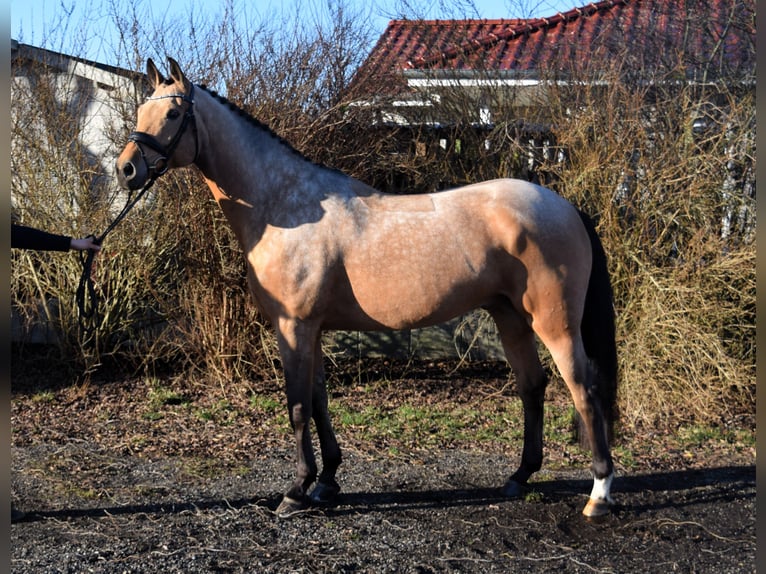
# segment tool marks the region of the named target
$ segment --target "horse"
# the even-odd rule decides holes
[[[552,190],[522,180],[498,179],[427,194],[386,194],[335,169],[312,162],[264,124],[207,87],[191,83],[175,60],[168,56],[169,76],[165,78],[151,59],[146,62],[146,78],[154,92],[138,107],[136,124],[115,164],[120,186],[133,191],[149,185],[169,169],[196,165],[232,228],[246,260],[249,291],[258,309],[275,331],[284,374],[287,406],[297,452],[295,476],[275,512],[285,519],[314,505],[331,502],[341,491],[335,475],[342,458],[329,413],[320,339],[323,330],[401,330],[438,324],[481,307],[494,319],[524,407],[523,445],[520,464],[501,489],[503,496],[520,497],[531,476],[542,467],[544,393],[549,380],[538,356],[537,339],[545,345],[570,392],[592,454],[593,487],[583,513],[589,519],[609,514],[613,502],[610,492],[615,470],[609,446],[616,410],[617,366],[612,292],[604,250],[590,218]],[[319,474],[310,429],[312,418],[319,438],[322,466]]]

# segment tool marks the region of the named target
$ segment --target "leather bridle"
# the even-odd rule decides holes
[[[193,161],[196,161],[199,151],[199,146],[194,113],[194,85],[192,85],[188,96],[180,93],[150,97],[146,101],[173,98],[179,98],[189,104],[178,130],[166,147],[153,136],[144,132],[132,131],[127,139],[136,145],[149,172],[149,177],[152,182],[168,170],[170,160],[187,128],[191,123],[195,139],[195,156]],[[144,150],[144,145],[160,155],[151,165],[147,160]]]
[[[138,202],[141,198],[153,185],[156,179],[165,173],[169,167],[169,161],[190,123],[194,132],[195,142],[195,156],[193,161],[196,161],[199,153],[199,144],[195,119],[193,111],[194,101],[194,87],[192,83],[189,95],[177,94],[149,97],[148,100],[179,98],[189,104],[178,131],[167,146],[163,145],[153,136],[148,133],[133,131],[127,139],[136,145],[149,172],[149,178],[135,197],[130,194],[124,208],[100,236],[91,236],[96,244],[101,245],[105,238]],[[98,297],[92,279],[92,269],[95,251],[89,249],[87,253],[80,253],[83,270],[76,294],[76,298],[79,310],[79,318],[80,326],[84,334],[88,335],[101,324],[102,319],[98,313]],[[148,162],[142,146],[146,146],[160,155],[152,165]]]

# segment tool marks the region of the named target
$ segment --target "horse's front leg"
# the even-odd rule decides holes
[[[278,517],[288,517],[309,507],[308,490],[317,477],[317,467],[310,434],[310,423],[312,416],[314,364],[315,358],[314,351],[318,330],[300,321],[289,319],[281,319],[277,324],[277,337],[285,376],[287,403],[290,421],[296,441],[297,459],[296,477],[277,509]]]
[[[329,413],[325,374],[323,365],[321,347],[321,338],[317,337],[314,356],[313,414],[319,439],[322,457],[322,470],[315,487],[310,496],[312,501],[318,503],[325,503],[331,501],[340,491],[340,487],[335,478],[335,474],[342,460],[341,451],[334,433]]]
[[[508,480],[502,490],[503,494],[510,497],[519,497],[530,476],[541,468],[543,457],[543,442],[544,402],[547,377],[539,359],[534,335],[524,319],[508,306],[496,305],[488,308],[496,323],[506,357],[511,366],[523,405],[524,419],[524,440],[520,467]]]

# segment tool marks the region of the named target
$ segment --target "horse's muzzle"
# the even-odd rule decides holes
[[[148,171],[145,161],[140,156],[136,158],[134,154],[123,153],[116,162],[116,174],[119,185],[125,189],[135,190],[141,188],[144,184],[148,177]]]

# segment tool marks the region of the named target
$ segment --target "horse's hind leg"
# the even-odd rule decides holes
[[[315,371],[313,389],[313,415],[319,439],[323,466],[316,485],[310,495],[312,502],[328,502],[340,492],[340,487],[335,478],[335,474],[342,460],[341,452],[336,439],[329,414],[325,375],[322,359],[321,342],[317,339],[314,358],[315,364]]]
[[[605,420],[595,388],[595,373],[585,352],[580,334],[571,334],[563,330],[558,337],[549,339],[546,333],[538,333],[550,351],[557,366],[570,391],[577,411],[587,432],[592,452],[592,470],[594,477],[594,483],[590,499],[583,512],[589,519],[607,514],[612,501],[610,491],[614,470],[609,445]]]
[[[514,374],[519,394],[522,401],[524,414],[524,441],[520,467],[508,480],[503,488],[503,495],[514,497],[520,495],[522,485],[526,484],[530,476],[541,468],[543,456],[543,447],[544,397],[548,380],[538,356],[534,334],[526,322],[510,305],[499,304],[488,309],[496,323],[505,354]]]

